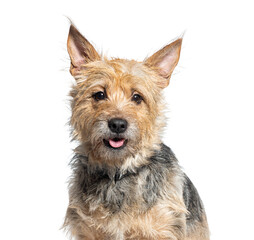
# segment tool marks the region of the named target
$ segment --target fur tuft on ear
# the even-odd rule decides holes
[[[178,39],[155,53],[150,57],[144,61],[144,64],[153,69],[161,76],[166,80],[164,81],[159,83],[160,87],[163,88],[167,87],[169,83],[172,73],[178,63],[180,56],[181,47],[182,43],[182,38]]]
[[[73,24],[71,24],[68,37],[67,44],[67,48],[71,61],[71,66],[70,71],[72,75],[76,75],[77,73],[84,64],[94,61],[100,60],[101,58],[100,56],[89,41],[84,37],[81,34],[76,28]]]

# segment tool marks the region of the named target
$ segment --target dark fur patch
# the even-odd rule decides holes
[[[144,211],[153,206],[161,195],[162,186],[166,183],[166,178],[170,173],[174,173],[176,169],[180,172],[180,168],[178,162],[170,148],[162,144],[160,151],[155,151],[153,156],[149,158],[149,163],[138,168],[132,172],[128,171],[122,175],[118,168],[112,169],[105,166],[101,167],[94,167],[94,165],[90,165],[87,157],[79,154],[76,154],[73,160],[72,165],[74,173],[71,190],[74,187],[73,194],[75,192],[79,198],[85,195],[87,200],[81,200],[84,201],[93,201],[104,206],[106,208],[113,213],[123,210],[123,206],[131,206],[142,198],[145,204]],[[187,220],[194,220],[202,221],[203,206],[196,189],[188,177],[184,173],[183,194],[184,201],[189,213]],[[137,178],[141,178],[144,186],[137,191]]]
[[[204,210],[202,202],[197,191],[195,187],[191,181],[185,173],[184,175],[185,179],[183,192],[183,196],[185,204],[189,213],[187,216],[187,221],[196,220],[201,221],[202,219],[203,212]]]
[[[174,156],[174,155],[170,149],[163,144],[160,151],[155,151],[154,155],[149,159],[149,163],[138,168],[132,172],[128,171],[121,175],[119,169],[110,169],[105,166],[100,168],[89,164],[87,157],[79,154],[75,155],[72,164],[74,171],[72,187],[79,188],[72,192],[79,192],[81,197],[84,193],[87,199],[96,199],[96,202],[103,205],[113,213],[121,210],[124,204],[130,206],[137,201],[137,198],[142,198],[146,205],[145,211],[146,210],[155,204],[160,194],[160,190],[165,179],[169,171],[173,171],[174,166],[177,165],[177,161]],[[142,178],[144,184],[142,188],[142,192],[135,190],[137,186],[137,178]]]

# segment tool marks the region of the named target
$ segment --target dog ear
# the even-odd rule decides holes
[[[159,82],[160,87],[163,88],[167,87],[169,83],[170,78],[174,69],[178,63],[180,56],[181,47],[182,43],[182,38],[177,39],[177,40],[166,46],[152,55],[152,56],[145,60],[144,64],[153,69],[161,76],[166,80],[162,82]]]
[[[67,43],[67,48],[71,61],[70,73],[74,76],[78,73],[82,66],[86,64],[87,63],[101,59],[100,56],[94,48],[85,37],[83,37],[79,31],[72,25],[71,24],[69,31],[69,33]]]

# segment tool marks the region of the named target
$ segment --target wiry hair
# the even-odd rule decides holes
[[[182,171],[171,149],[164,145],[160,139],[165,123],[165,118],[163,112],[164,107],[161,90],[167,86],[173,71],[179,60],[182,38],[166,46],[143,62],[139,62],[121,59],[111,59],[101,58],[91,44],[79,33],[75,27],[71,25],[68,41],[68,50],[71,60],[71,73],[77,81],[70,94],[72,98],[72,114],[70,122],[73,130],[73,138],[79,142],[79,146],[75,150],[73,159],[71,163],[73,174],[70,180],[69,191],[70,198],[64,226],[76,240],[99,240],[103,239],[122,240],[147,239],[196,240],[209,240],[209,233],[204,208],[197,191],[191,181]],[[116,133],[110,129],[109,123],[111,119],[124,119],[127,127],[123,132]],[[127,143],[122,149],[109,148],[105,143],[104,139],[114,139],[117,135],[118,139],[126,139]],[[103,94],[103,100],[95,100],[94,95],[99,92]],[[138,102],[133,101],[133,97],[136,93],[140,97]]]

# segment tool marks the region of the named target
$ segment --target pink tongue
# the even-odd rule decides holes
[[[121,147],[124,143],[124,142],[126,140],[122,139],[118,141],[114,141],[113,139],[109,139],[109,143],[113,148],[117,148]]]

